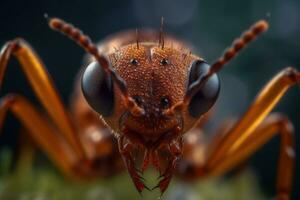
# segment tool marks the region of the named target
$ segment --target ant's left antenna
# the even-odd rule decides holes
[[[104,55],[100,53],[97,47],[91,40],[91,39],[80,30],[72,25],[60,19],[56,18],[49,18],[48,21],[49,25],[52,29],[57,31],[67,36],[72,40],[76,42],[77,44],[85,49],[85,51],[89,53],[95,57],[95,58],[103,68],[107,75],[111,75],[112,79],[117,86],[120,90],[125,101],[125,104],[130,111],[133,115],[138,116],[143,115],[145,111],[140,107],[137,105],[133,98],[130,97],[127,88],[125,81],[115,72],[114,68],[112,68],[109,61]]]

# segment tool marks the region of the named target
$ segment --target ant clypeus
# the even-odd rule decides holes
[[[100,45],[96,45],[78,29],[58,18],[50,18],[49,23],[51,28],[68,36],[86,50],[90,55],[88,64],[75,88],[71,103],[71,116],[66,110],[43,64],[29,44],[19,38],[7,42],[2,49],[0,57],[0,82],[2,82],[7,64],[12,55],[17,58],[36,95],[45,109],[47,116],[37,110],[36,106],[20,95],[7,95],[1,98],[0,113],[1,128],[8,110],[12,112],[21,122],[35,141],[64,173],[71,177],[86,178],[108,175],[123,168],[119,158],[122,158],[137,190],[149,189],[143,182],[142,173],[149,165],[153,165],[160,173],[160,180],[157,186],[162,193],[166,190],[174,173],[186,178],[199,178],[223,174],[250,156],[277,133],[281,135],[281,143],[277,176],[277,199],[289,199],[292,186],[294,159],[294,147],[293,128],[288,118],[283,115],[270,113],[289,87],[299,82],[300,74],[293,68],[285,68],[264,87],[243,117],[224,134],[220,132],[209,144],[185,143],[185,133],[198,123],[202,124],[206,115],[217,99],[220,87],[220,83],[217,72],[251,41],[268,28],[268,23],[263,20],[259,21],[237,39],[230,48],[225,51],[224,55],[211,65],[202,58],[192,54],[182,42],[163,34],[163,19],[159,35],[154,31],[127,31],[109,38]],[[198,151],[200,145],[205,148],[200,148],[204,157],[201,162],[187,159],[188,155],[182,148],[187,148],[189,152]]]

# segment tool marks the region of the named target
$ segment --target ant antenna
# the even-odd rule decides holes
[[[191,85],[186,94],[183,101],[176,104],[172,107],[165,111],[165,115],[170,115],[174,114],[175,111],[179,111],[183,109],[184,106],[188,105],[191,99],[202,87],[209,78],[211,76],[219,71],[230,61],[243,49],[252,41],[258,37],[261,34],[267,30],[269,25],[268,24],[266,20],[260,20],[253,25],[238,38],[234,41],[232,45],[226,50],[225,51],[222,56],[215,61],[211,66],[208,72],[199,78],[195,83]]]
[[[77,44],[85,49],[85,51],[89,53],[95,57],[95,58],[103,68],[107,75],[110,75],[117,86],[120,90],[124,98],[125,102],[125,104],[130,111],[133,115],[138,116],[143,115],[145,111],[140,107],[137,105],[133,98],[130,97],[128,93],[127,87],[125,82],[115,71],[111,66],[108,59],[104,55],[100,54],[100,53],[97,47],[91,40],[91,39],[80,30],[72,25],[60,19],[56,18],[49,18],[48,21],[50,28],[63,34],[67,36],[72,40],[76,42]]]
[[[161,17],[160,31],[159,38],[159,46],[160,44],[163,50],[164,47],[164,29],[163,31],[164,25],[164,17]]]
[[[219,59],[217,59],[211,67],[208,76],[212,75],[212,74],[217,72],[227,63],[231,60],[243,49],[252,41],[258,37],[259,35],[267,30],[269,26],[267,21],[265,20],[260,20],[253,25],[238,38],[234,41],[232,45],[227,49]]]
[[[253,25],[238,38],[234,41],[232,45],[226,50],[225,51],[221,57],[214,62],[210,68],[210,69],[206,75],[205,75],[194,84],[192,86],[188,91],[187,93],[184,101],[188,101],[192,98],[191,97],[195,95],[202,86],[208,79],[211,76],[219,71],[230,61],[243,49],[252,41],[257,38],[260,34],[264,32],[268,29],[268,25],[267,21],[263,20],[260,20]]]

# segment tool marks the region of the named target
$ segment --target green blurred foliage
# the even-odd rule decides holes
[[[96,181],[81,183],[76,182],[66,179],[62,176],[49,164],[38,166],[31,163],[17,162],[20,164],[11,171],[12,158],[12,154],[10,150],[6,150],[1,153],[0,161],[2,164],[0,168],[0,199],[7,200],[101,200],[114,200],[123,199],[138,200],[142,199],[147,200],[159,199],[160,195],[158,190],[152,191],[144,191],[140,196],[135,189],[127,173],[123,173],[110,178],[100,178]],[[251,170],[247,170],[239,175],[229,178],[222,178],[200,181],[190,184],[174,179],[171,185],[165,194],[160,198],[168,200],[221,200],[257,200],[264,199],[256,177]],[[148,184],[155,184],[157,175],[151,170],[144,174]]]

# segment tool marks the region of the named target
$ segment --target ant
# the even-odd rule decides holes
[[[81,71],[72,96],[70,113],[64,106],[42,61],[26,41],[19,38],[9,41],[3,46],[0,56],[0,83],[2,83],[7,64],[11,57],[17,57],[22,69],[46,113],[41,112],[23,96],[16,94],[9,94],[1,98],[0,111],[0,127],[2,127],[7,111],[12,112],[20,121],[37,144],[66,175],[74,178],[85,179],[108,175],[126,168],[138,192],[159,188],[162,194],[167,188],[174,174],[189,179],[201,178],[222,175],[246,159],[278,133],[281,139],[277,178],[277,199],[289,199],[292,185],[294,162],[294,146],[293,127],[288,118],[281,114],[270,113],[288,89],[300,81],[300,74],[295,68],[286,67],[264,86],[245,114],[233,126],[218,134],[209,144],[187,143],[185,134],[196,125],[200,127],[208,117],[209,112],[218,98],[220,83],[217,73],[245,47],[259,35],[268,29],[268,23],[264,20],[258,21],[239,37],[233,43],[220,58],[210,65],[202,58],[193,54],[183,42],[165,34],[163,30],[163,18],[159,32],[148,30],[125,31],[112,36],[97,45],[78,29],[58,18],[51,18],[47,20],[51,28],[67,36],[73,40],[89,54],[85,68]],[[158,185],[152,189],[145,185],[142,174],[151,164],[160,174]],[[190,152],[199,151],[205,156],[200,163],[187,158],[184,148]]]

